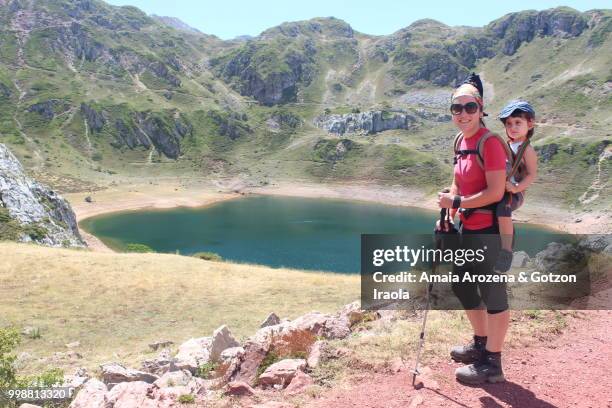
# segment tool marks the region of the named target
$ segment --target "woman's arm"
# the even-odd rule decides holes
[[[485,175],[487,183],[487,187],[478,193],[468,196],[463,196],[461,200],[461,208],[476,208],[481,207],[500,201],[503,197],[505,190],[506,170],[496,170],[494,171],[486,171]],[[451,193],[438,193],[438,203],[441,208],[451,208],[455,194],[454,195],[451,189]]]
[[[537,176],[537,155],[534,148],[530,144],[525,151],[524,156],[524,160],[527,174],[525,176],[513,189],[512,193],[521,192],[527,189],[533,182]]]
[[[468,196],[462,197],[461,204],[461,208],[477,208],[498,202],[502,199],[505,191],[506,171],[504,170],[498,170],[494,171],[486,171],[485,175],[487,183],[487,187],[478,193]]]

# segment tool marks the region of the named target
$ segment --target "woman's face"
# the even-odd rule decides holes
[[[480,127],[480,120],[482,117],[482,111],[479,106],[475,113],[469,114],[464,107],[459,115],[452,112],[452,119],[457,128],[462,131],[464,135],[473,135]],[[472,96],[463,95],[453,99],[453,104],[465,105],[469,103],[474,103],[478,104],[477,100]]]

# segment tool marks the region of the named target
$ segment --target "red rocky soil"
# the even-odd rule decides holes
[[[503,383],[478,386],[467,386],[457,382],[454,377],[454,370],[461,365],[450,360],[437,361],[429,365],[432,374],[426,376],[425,387],[418,391],[413,389],[410,369],[406,368],[394,374],[369,373],[355,379],[349,387],[331,390],[319,398],[308,402],[305,406],[312,408],[357,407],[411,408],[466,407],[498,408],[507,407],[521,408],[612,407],[612,311],[587,311],[581,313],[579,318],[570,319],[568,328],[558,337],[549,341],[539,342],[527,348],[515,348],[506,350],[503,355],[504,370],[507,381]]]

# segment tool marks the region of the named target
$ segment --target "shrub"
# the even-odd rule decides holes
[[[189,394],[184,394],[180,396],[178,400],[180,404],[191,404],[195,403],[195,398],[193,395]]]
[[[223,260],[221,256],[215,253],[211,252],[197,252],[192,255],[192,256],[203,260],[216,261],[221,261]]]
[[[144,244],[134,243],[128,243],[126,246],[126,251],[128,252],[143,253],[148,253],[155,252],[153,249],[148,246]]]
[[[13,328],[8,328],[4,329],[0,329],[0,389],[8,388],[15,385],[17,381],[15,368],[14,367],[14,363],[17,357],[12,352],[15,347],[20,343],[20,336],[18,331]]]
[[[212,362],[208,362],[202,365],[201,365],[196,369],[195,376],[200,378],[207,379],[211,377],[213,372],[215,371],[217,367],[217,363]]]

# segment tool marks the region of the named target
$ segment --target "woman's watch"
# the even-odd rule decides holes
[[[463,198],[459,195],[455,195],[453,199],[452,206],[453,209],[458,209],[461,205],[461,198]]]

